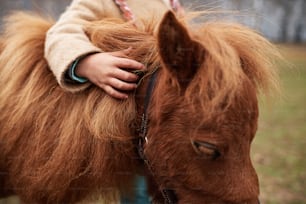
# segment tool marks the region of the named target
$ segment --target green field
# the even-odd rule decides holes
[[[259,129],[254,141],[252,151],[252,157],[259,176],[261,188],[261,203],[266,204],[306,204],[306,45],[302,46],[282,45],[280,48],[288,63],[280,63],[280,75],[282,86],[282,96],[271,100],[262,99],[260,105],[260,111]],[[12,200],[0,200],[0,204],[17,204],[16,199],[12,197]]]
[[[280,49],[283,55],[288,61],[287,63],[280,63],[280,74],[282,89],[281,97],[272,100],[262,99],[260,105],[260,111],[259,129],[254,141],[252,151],[254,164],[259,176],[261,188],[261,201],[265,204],[306,204],[306,45],[292,46],[294,45],[281,45]]]

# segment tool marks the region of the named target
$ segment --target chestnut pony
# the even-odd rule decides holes
[[[148,68],[135,93],[131,93],[129,99],[122,101],[111,98],[94,85],[82,92],[76,94],[65,92],[58,85],[43,56],[45,33],[53,22],[37,16],[21,13],[14,14],[7,19],[3,35],[1,36],[0,75],[0,193],[1,197],[16,194],[26,203],[73,203],[91,199],[91,195],[100,195],[106,203],[111,203],[121,194],[129,194],[130,188],[136,174],[143,174],[147,176],[149,192],[155,203],[164,203],[165,196],[164,189],[171,189],[179,203],[257,203],[259,192],[258,178],[250,159],[250,147],[256,132],[258,115],[257,96],[258,90],[267,90],[275,85],[275,75],[270,57],[275,52],[270,43],[258,34],[242,26],[235,24],[217,22],[201,24],[187,24],[184,19],[178,20],[173,13],[167,12],[161,22],[145,21],[137,27],[117,19],[108,19],[88,25],[85,29],[91,41],[105,51],[116,51],[130,47],[134,48],[129,57],[145,64]],[[143,163],[137,153],[138,135],[143,111],[148,115],[146,140],[142,147],[148,163]],[[149,98],[147,91],[149,82],[153,88]],[[156,79],[152,82],[153,72]],[[147,110],[143,107],[148,104]]]

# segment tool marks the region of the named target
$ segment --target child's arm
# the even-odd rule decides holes
[[[65,78],[67,75],[67,71],[76,59],[88,55],[79,62],[76,69],[76,75],[87,78],[87,79],[103,89],[110,95],[117,98],[126,98],[127,96],[123,91],[135,89],[135,83],[127,83],[137,80],[136,76],[120,69],[120,68],[143,69],[143,65],[133,60],[125,59],[128,50],[114,53],[103,53],[103,51],[91,44],[83,30],[83,26],[90,21],[98,20],[104,17],[121,17],[116,5],[109,1],[103,0],[74,0],[68,9],[63,14],[54,26],[48,31],[45,46],[45,57],[47,60],[51,69],[56,77],[60,85],[66,90],[74,92],[82,90],[88,87],[89,83],[73,83]]]

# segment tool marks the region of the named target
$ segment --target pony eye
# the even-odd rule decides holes
[[[193,141],[192,144],[194,148],[197,153],[213,160],[214,160],[221,156],[221,154],[216,145],[213,144],[208,142],[200,141]]]

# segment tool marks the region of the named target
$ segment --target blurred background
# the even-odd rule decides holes
[[[264,34],[265,36],[274,41],[287,42],[306,42],[306,0],[181,0],[185,7],[200,10],[228,10],[237,11],[241,12],[234,19],[254,28]],[[66,7],[70,2],[70,0],[0,0],[0,17],[7,15],[11,10],[22,9],[38,11],[52,16],[55,18],[59,16],[60,13],[64,11]]]
[[[260,198],[263,204],[306,204],[306,199],[306,88],[306,0],[180,0],[187,9],[229,11],[235,11],[220,18],[232,21],[237,21],[253,28],[275,43],[287,61],[279,62],[279,69],[282,87],[282,96],[278,98],[268,99],[261,97],[260,104],[260,111],[259,128],[253,144],[252,153],[252,158],[260,179],[261,193]],[[56,19],[64,10],[71,0],[0,0],[0,18],[2,18],[13,10],[33,10],[55,18]],[[19,204],[18,198],[13,197],[5,200],[0,200],[0,204]],[[209,18],[219,18],[217,15]],[[0,26],[0,30],[3,24],[1,20]]]

